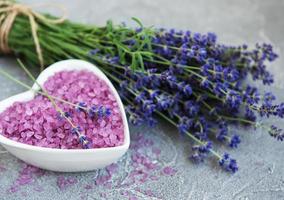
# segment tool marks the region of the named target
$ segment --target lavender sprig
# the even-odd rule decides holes
[[[38,86],[42,90],[44,94],[50,101],[60,116],[66,120],[71,126],[72,127],[71,132],[71,133],[75,134],[74,133],[78,136],[79,141],[83,148],[90,148],[91,142],[91,140],[85,136],[82,132],[82,129],[78,126],[75,125],[71,120],[71,115],[69,112],[65,112],[57,105],[55,101],[42,86],[41,86],[30,72],[18,58],[18,62],[21,67],[26,73]]]
[[[124,81],[121,93],[126,98],[132,98],[126,91],[130,89],[133,91],[141,91],[133,95],[134,101],[138,105],[128,108],[131,121],[137,124],[146,121],[152,125],[154,120],[153,115],[157,110],[167,112],[174,119],[179,119],[173,124],[177,126],[181,133],[185,133],[189,130],[194,130],[193,135],[199,139],[205,142],[197,148],[193,148],[194,152],[192,158],[199,161],[203,160],[212,147],[212,143],[209,139],[209,130],[213,130],[212,127],[215,120],[219,123],[216,136],[219,141],[225,142],[232,148],[237,148],[241,140],[239,135],[233,134],[229,137],[227,125],[232,121],[236,121],[256,126],[258,124],[256,116],[258,114],[269,117],[271,115],[282,117],[283,113],[282,105],[271,105],[275,98],[267,92],[263,97],[264,104],[259,105],[260,100],[260,96],[257,89],[248,85],[244,94],[242,90],[240,83],[250,72],[254,76],[254,80],[261,76],[264,84],[269,84],[273,81],[264,79],[264,75],[258,76],[254,72],[233,67],[234,65],[241,66],[240,63],[231,64],[231,67],[224,66],[224,60],[220,61],[210,58],[206,58],[207,55],[204,49],[200,50],[199,54],[192,54],[193,58],[199,63],[206,63],[198,67],[188,65],[184,59],[188,59],[189,55],[182,57],[182,53],[188,51],[188,48],[181,47],[177,53],[164,46],[160,53],[162,60],[154,60],[144,63],[144,69],[146,66],[147,71],[131,70],[110,58],[106,59],[102,59],[98,50],[93,57],[95,62],[116,68],[111,72]],[[267,58],[272,62],[277,56],[272,51],[272,49],[266,50],[267,46],[265,43],[263,49],[258,51],[260,55],[262,51],[266,51],[260,61],[254,57],[253,60],[262,63]],[[225,109],[237,113],[244,107],[246,116],[242,117],[235,115],[228,117],[221,112]],[[147,68],[147,63],[150,67],[152,62],[162,66],[159,70],[156,68]],[[238,169],[232,167],[237,165],[232,158],[231,164],[227,165],[232,168],[231,173]],[[245,50],[244,54],[248,59],[250,55],[246,49],[248,47],[244,46],[237,50]],[[189,78],[185,81],[186,74],[190,74]],[[213,107],[207,103],[213,101]],[[200,89],[193,85],[200,85]],[[174,94],[169,90],[176,90]],[[174,54],[177,59],[172,59]],[[204,108],[211,109],[205,111]],[[114,79],[110,74],[107,75]]]

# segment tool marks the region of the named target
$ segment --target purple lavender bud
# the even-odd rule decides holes
[[[64,117],[69,118],[71,118],[71,113],[69,112],[65,112],[63,113]]]
[[[78,103],[78,104],[76,108],[77,111],[85,111],[84,107],[85,108],[87,108],[87,104],[85,102],[82,102]]]
[[[216,137],[218,141],[219,140],[221,142],[222,142],[226,141],[226,137],[228,133],[227,129],[221,128],[223,129],[220,129]]]
[[[271,106],[273,102],[276,98],[271,92],[268,92],[264,94],[264,105]]]
[[[75,127],[71,129],[71,133],[74,135],[79,135],[79,134],[82,130],[80,126],[76,126],[78,127]]]
[[[232,148],[237,148],[241,141],[239,136],[237,135],[233,135],[230,140],[229,146]]]
[[[188,96],[192,95],[192,89],[190,85],[188,84],[183,88],[183,92]]]
[[[84,135],[79,135],[79,141],[82,145],[83,144],[86,142],[86,136]]]
[[[282,129],[277,128],[275,125],[271,125],[269,130],[269,134],[273,137],[277,139],[279,141],[283,141],[284,139],[284,134],[282,130]]]
[[[89,51],[89,54],[92,56],[96,55],[100,50],[98,49],[93,49]]]
[[[234,173],[239,170],[238,169],[237,163],[235,159],[231,159],[229,155],[230,154],[224,153],[223,157],[219,160],[219,165],[224,169],[229,172]]]

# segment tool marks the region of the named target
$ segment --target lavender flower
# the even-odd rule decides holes
[[[233,135],[230,139],[229,147],[230,146],[232,148],[237,148],[239,144],[241,141],[239,136],[237,135]]]
[[[269,132],[270,135],[280,141],[283,141],[284,139],[284,134],[282,129],[280,129],[273,125],[271,125]]]
[[[151,125],[156,123],[156,115],[161,116],[169,122],[177,127],[181,135],[190,137],[197,145],[193,145],[193,153],[191,157],[194,161],[202,161],[209,155],[216,156],[221,167],[230,172],[235,173],[238,169],[235,159],[230,158],[228,154],[221,156],[213,149],[212,135],[223,144],[228,145],[232,148],[237,148],[241,141],[238,135],[229,136],[228,125],[233,124],[256,125],[260,117],[266,117],[275,116],[284,118],[284,103],[274,105],[275,98],[272,93],[261,94],[258,89],[244,82],[250,75],[253,80],[262,80],[263,85],[273,83],[273,77],[266,69],[266,62],[274,61],[277,57],[270,44],[256,45],[255,49],[249,50],[248,45],[235,46],[218,45],[216,35],[212,33],[204,34],[179,31],[174,29],[168,30],[155,30],[150,37],[142,27],[138,32],[129,35],[122,44],[132,52],[131,54],[120,47],[112,58],[96,54],[98,64],[105,66],[105,72],[119,87],[120,94],[127,105],[127,111],[129,115],[129,121],[137,125],[144,123]],[[283,140],[282,130],[271,126],[269,134],[279,140]],[[150,43],[144,38],[151,38]],[[143,69],[141,65],[141,57],[143,61]],[[136,58],[140,56],[140,61]]]
[[[227,171],[234,173],[239,170],[238,169],[237,163],[235,159],[231,159],[229,155],[230,154],[224,153],[223,157],[219,160],[219,165]]]
[[[93,105],[92,107],[87,110],[88,114],[91,118],[96,117],[100,118],[105,117],[107,117],[111,115],[111,110],[108,108],[102,107],[104,106],[99,106]]]

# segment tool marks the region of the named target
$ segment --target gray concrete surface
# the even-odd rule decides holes
[[[110,0],[106,1],[100,0],[63,0],[51,1],[43,0],[39,2],[48,2],[61,3],[67,8],[70,19],[80,22],[104,25],[107,19],[112,19],[118,23],[124,21],[132,24],[130,18],[134,16],[139,18],[147,25],[154,25],[158,27],[171,27],[201,32],[211,31],[217,33],[221,42],[231,44],[238,44],[247,43],[251,45],[257,42],[268,42],[273,44],[281,57],[277,61],[268,67],[275,75],[276,84],[270,88],[284,101],[284,70],[283,66],[284,62],[283,52],[284,48],[284,0],[241,0],[237,1],[227,0],[217,0],[213,1],[205,0],[198,1],[194,0],[146,0],[142,1],[136,0]],[[226,200],[230,199],[241,200],[279,200],[284,199],[284,154],[283,143],[278,142],[269,137],[266,132],[261,130],[243,129],[238,130],[242,136],[243,142],[238,150],[229,151],[239,161],[240,171],[234,175],[229,175],[219,170],[210,160],[202,166],[196,166],[187,160],[190,143],[178,137],[177,131],[163,123],[153,130],[131,127],[131,134],[135,134],[140,131],[149,133],[147,137],[154,139],[163,151],[160,162],[162,165],[167,164],[173,166],[178,170],[177,174],[171,177],[162,177],[158,180],[139,185],[143,188],[151,188],[158,197],[151,197],[140,193],[134,190],[137,184],[125,189],[135,193],[138,199],[201,200],[211,199]],[[88,181],[92,181],[98,171],[72,175],[78,178],[79,184],[64,191],[60,191],[56,186],[57,173],[48,172],[48,175],[35,180],[35,184],[39,185],[45,189],[41,192],[35,192],[29,185],[22,187],[20,192],[8,195],[5,191],[16,178],[21,165],[14,157],[7,153],[0,153],[0,164],[6,166],[8,170],[0,175],[0,199],[6,199],[81,199],[81,193],[85,193],[81,186]],[[128,199],[119,194],[120,187],[109,189],[102,187],[97,187],[87,192],[86,199],[102,199],[98,193],[105,190],[109,195],[107,199]],[[26,82],[30,82],[19,69],[12,58],[0,57],[0,67],[6,69],[16,77]],[[0,77],[0,100],[5,98],[24,90],[24,89]],[[127,164],[130,155],[126,155],[118,164],[126,167],[120,172],[119,177],[128,171]],[[24,0],[25,3],[35,3],[40,1],[32,0]],[[284,121],[272,121],[281,126]],[[47,10],[59,15],[58,11]],[[220,151],[229,149],[220,147]],[[48,9],[38,9],[43,11]]]

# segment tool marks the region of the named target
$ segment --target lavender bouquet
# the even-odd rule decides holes
[[[19,13],[15,18],[8,35],[8,45],[11,53],[25,60],[27,66],[39,67],[40,61],[36,47],[40,46],[41,53],[44,66],[63,59],[74,58],[86,60],[96,64],[113,82],[119,91],[129,115],[129,121],[136,125],[146,123],[152,126],[158,123],[157,119],[161,118],[176,126],[179,133],[193,141],[191,160],[195,162],[201,162],[210,155],[214,156],[221,167],[226,170],[233,173],[238,170],[237,162],[226,153],[219,153],[215,150],[219,143],[236,149],[241,141],[240,136],[229,131],[229,125],[234,124],[255,127],[262,127],[267,129],[268,134],[278,140],[283,142],[284,136],[282,129],[263,123],[260,118],[278,117],[283,119],[284,113],[284,103],[275,104],[275,96],[270,92],[260,93],[257,88],[249,84],[247,78],[265,85],[273,84],[273,76],[266,70],[266,65],[276,59],[277,55],[270,44],[258,44],[252,49],[246,45],[236,46],[226,45],[218,43],[216,35],[212,33],[203,34],[186,31],[159,29],[144,26],[138,19],[133,18],[139,28],[129,28],[125,24],[115,25],[110,21],[103,27],[79,24],[68,21],[56,24],[35,16],[37,45],[35,45],[35,34],[31,22],[30,16],[25,13]],[[9,11],[2,11],[3,19],[9,15]],[[54,19],[51,15],[42,15],[47,18]],[[6,5],[1,5],[0,10],[6,7]]]

